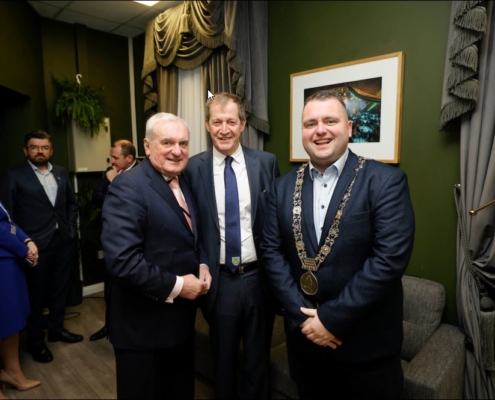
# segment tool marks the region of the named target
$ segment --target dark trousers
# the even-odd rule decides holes
[[[382,360],[364,365],[354,364],[345,364],[336,361],[331,354],[333,350],[316,345],[311,342],[301,333],[289,333],[287,343],[291,377],[296,383],[300,399],[319,399],[323,398],[348,399],[398,399],[403,385],[403,374],[399,356]]]
[[[48,246],[42,250],[39,250],[39,258],[37,267],[27,269],[27,278],[31,310],[29,317],[27,318],[28,344],[36,346],[44,343],[44,334],[43,330],[47,323],[49,331],[54,333],[59,332],[63,329],[63,325],[66,300],[69,287],[69,279],[74,260],[75,244],[72,242],[68,244],[63,242],[57,229],[54,235]],[[43,310],[46,306],[50,311],[45,323],[43,316]]]
[[[270,340],[273,327],[274,315],[272,308],[268,302],[262,277],[261,270],[257,269],[241,275],[235,275],[226,271],[220,271],[218,286],[215,303],[210,318],[210,337],[213,349],[216,384],[215,389],[215,399],[234,399],[239,397],[237,390],[239,348],[241,341],[243,349],[242,384],[241,398],[252,399],[262,399],[268,397],[268,371]]]
[[[194,399],[194,332],[184,344],[173,348],[144,350],[134,350],[114,348],[116,363],[117,399]]]

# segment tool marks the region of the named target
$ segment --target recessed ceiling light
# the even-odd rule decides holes
[[[143,4],[147,6],[151,6],[150,7],[159,2],[160,1],[143,1],[133,0],[136,2]]]

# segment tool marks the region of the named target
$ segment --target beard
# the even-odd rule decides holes
[[[34,156],[28,157],[32,164],[39,168],[40,167],[48,166],[47,165],[49,161],[49,158],[43,155],[38,155]]]

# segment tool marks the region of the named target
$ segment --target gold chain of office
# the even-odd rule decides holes
[[[316,272],[331,250],[339,232],[338,227],[345,207],[351,195],[351,192],[359,171],[363,168],[367,158],[359,156],[358,161],[359,165],[355,169],[355,175],[349,185],[341,200],[324,243],[315,258],[308,258],[306,252],[301,227],[302,205],[302,188],[304,177],[304,171],[308,163],[303,164],[298,170],[295,187],[293,195],[293,231],[297,250],[303,269],[307,271],[300,277],[300,284],[303,292],[309,295],[313,295],[317,293],[318,289],[318,283],[316,278],[312,272]]]

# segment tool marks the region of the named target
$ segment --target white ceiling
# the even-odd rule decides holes
[[[78,23],[94,29],[132,38],[144,32],[145,28],[147,22],[165,10],[183,2],[181,1],[160,1],[151,7],[132,1],[94,1],[90,0],[82,1],[39,1],[27,1],[40,16],[72,24]]]

